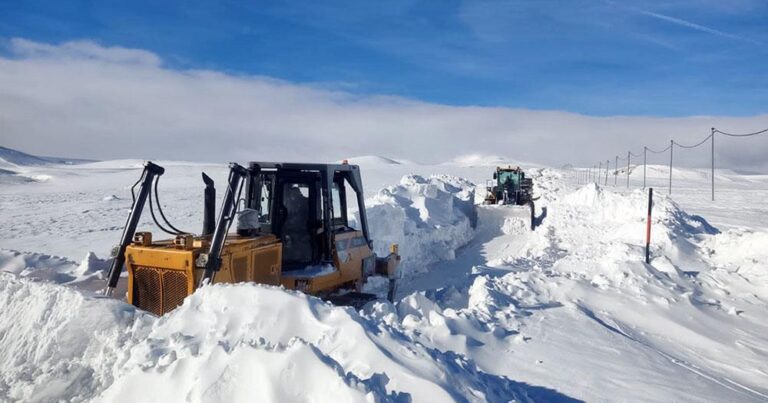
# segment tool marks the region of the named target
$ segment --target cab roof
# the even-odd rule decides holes
[[[254,169],[256,168],[261,169],[290,170],[313,171],[339,171],[343,172],[352,171],[359,171],[359,165],[341,164],[304,163],[284,162],[265,162],[253,161],[249,163],[249,168]]]

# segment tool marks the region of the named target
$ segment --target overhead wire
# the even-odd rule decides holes
[[[711,134],[705,138],[698,143],[694,145],[690,146],[688,146],[675,142],[673,143],[676,145],[682,148],[690,149],[695,148],[703,144],[709,140],[714,135],[712,134]]]
[[[712,128],[711,133],[696,144],[690,145],[681,144],[671,139],[669,146],[661,150],[655,150],[646,146],[644,148],[643,155],[638,154],[628,151],[627,158],[616,156],[616,166],[618,161],[628,161],[632,157],[644,157],[649,152],[656,154],[661,154],[670,151],[670,189],[671,183],[672,152],[675,145],[684,149],[693,149],[701,146],[709,140],[713,141],[712,145],[714,146],[714,137],[716,133],[731,137],[749,137],[758,135],[768,133],[768,128],[750,133],[731,133]],[[597,168],[597,173],[596,178],[602,177],[602,162],[593,168]],[[610,160],[607,160],[605,169],[606,181],[607,182],[608,173],[610,169]],[[614,175],[618,175],[618,166],[614,167]],[[713,149],[713,170],[714,168],[714,148]],[[713,183],[713,201],[714,199],[714,181]],[[644,187],[645,185],[645,176],[644,178]]]
[[[660,154],[665,152],[669,150],[672,146],[672,144],[669,145],[669,146],[662,150],[658,151],[656,151],[648,147],[645,147],[646,150],[652,152],[650,153]]]
[[[761,134],[766,133],[768,132],[768,129],[761,130],[756,132],[739,134],[729,133],[721,131],[717,129],[713,129],[713,133],[717,133],[733,137],[747,137]]]

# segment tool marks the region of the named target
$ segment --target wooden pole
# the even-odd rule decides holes
[[[629,190],[630,180],[630,168],[631,152],[628,152],[627,161],[627,187]]]
[[[670,155],[669,176],[669,194],[671,194],[672,188],[672,174],[673,160],[673,156],[674,140],[671,140],[670,147]]]
[[[644,147],[644,151],[643,174],[643,189],[647,188],[646,187],[646,171],[647,151],[647,147]]]
[[[714,201],[715,199],[715,173],[714,169],[715,163],[715,147],[714,143],[715,139],[715,130],[714,126],[711,130],[711,200]]]

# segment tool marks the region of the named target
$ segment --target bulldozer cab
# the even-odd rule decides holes
[[[248,168],[232,163],[218,220],[213,220],[215,190],[211,179],[203,174],[205,184],[204,225],[200,235],[165,229],[153,213],[155,207],[171,229],[175,229],[165,218],[159,204],[151,202],[157,199],[157,182],[165,169],[159,166],[148,161],[141,177],[134,187],[139,187],[110,270],[105,294],[110,296],[117,287],[124,264],[128,272],[127,297],[129,303],[160,316],[181,304],[185,297],[206,284],[250,282],[280,286],[321,297],[335,303],[358,306],[376,298],[376,294],[362,293],[362,286],[370,276],[380,275],[389,279],[387,298],[393,302],[400,258],[395,244],[385,256],[377,256],[370,241],[364,206],[361,175],[358,166],[343,164],[252,163]],[[160,229],[173,235],[175,239],[153,240],[152,233],[136,229],[147,200],[154,222]],[[358,220],[351,226],[347,211],[348,200],[359,208]],[[238,222],[236,235],[228,232],[236,217]]]
[[[255,232],[275,234],[283,243],[283,271],[297,270],[333,261],[336,235],[358,231],[350,225],[348,214],[348,200],[352,201],[360,211],[363,207],[362,187],[358,167],[344,164],[281,164],[252,162],[250,166],[250,178],[247,183],[246,209],[257,210],[259,224]],[[363,217],[359,230],[365,244],[370,244],[366,222]],[[242,235],[256,235],[240,231]]]

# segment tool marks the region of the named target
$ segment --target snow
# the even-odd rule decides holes
[[[0,315],[3,343],[0,379],[7,389],[0,389],[9,398],[23,400],[44,400],[53,398],[76,401],[94,398],[100,401],[128,400],[155,401],[173,401],[183,396],[190,401],[247,401],[263,399],[275,401],[373,401],[400,400],[409,395],[414,401],[465,399],[474,401],[510,399],[527,396],[525,390],[507,379],[479,372],[474,364],[449,352],[441,352],[421,346],[381,322],[363,317],[350,308],[337,307],[297,292],[287,292],[279,288],[249,284],[208,286],[187,299],[183,306],[162,318],[154,318],[118,301],[89,298],[71,289],[53,284],[32,282],[5,274],[0,283],[0,298],[6,308]]]
[[[185,400],[194,401],[510,401],[768,401],[768,205],[768,176],[717,171],[717,202],[709,201],[709,170],[675,169],[672,194],[668,196],[666,168],[648,165],[646,182],[655,188],[650,265],[643,262],[647,195],[642,189],[642,166],[630,166],[630,190],[624,176],[599,185],[578,183],[571,169],[522,166],[535,182],[537,230],[526,230],[513,207],[472,205],[484,197],[483,184],[494,168],[464,161],[436,165],[392,164],[375,157],[360,157],[369,222],[378,251],[398,242],[405,271],[395,303],[375,302],[359,312],[276,287],[248,284],[207,286],[186,299],[182,307],[159,319],[120,301],[92,296],[101,287],[109,251],[120,235],[131,198],[129,188],[139,176],[141,161],[107,161],[83,165],[23,167],[25,175],[50,175],[49,181],[0,183],[0,272],[0,322],[0,400],[44,401]],[[160,162],[168,169],[160,185],[165,212],[177,226],[198,230],[202,214],[202,169],[221,184],[228,173],[224,165]]]
[[[399,161],[389,158],[381,156],[367,156],[351,157],[341,161],[338,161],[338,164],[346,160],[348,164],[355,165],[364,165],[368,166],[373,165],[398,165],[401,163]]]
[[[412,272],[425,271],[429,264],[453,259],[456,250],[467,243],[472,238],[476,217],[474,202],[474,185],[470,182],[457,177],[445,176],[434,176],[427,178],[417,175],[409,175],[403,177],[398,185],[385,188],[366,202],[370,231],[376,253],[382,256],[388,254],[389,245],[397,244],[403,260],[400,270],[407,274]]]
[[[0,146],[0,167],[9,165],[22,166],[35,166],[55,164],[67,164],[67,165],[91,162],[91,160],[78,159],[54,157],[44,157],[31,155],[20,151]]]

